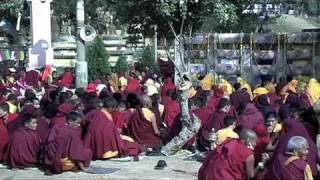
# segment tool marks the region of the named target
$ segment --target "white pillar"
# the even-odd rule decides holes
[[[28,0],[30,6],[31,22],[32,47],[29,50],[29,68],[32,69],[43,67],[48,64],[53,65],[53,51],[51,43],[51,15],[50,4],[53,0]]]

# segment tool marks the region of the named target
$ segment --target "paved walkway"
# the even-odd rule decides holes
[[[106,179],[119,180],[124,180],[128,179],[133,180],[147,180],[151,179],[168,180],[178,179],[185,180],[197,180],[197,172],[201,165],[201,163],[194,161],[182,160],[187,156],[183,155],[178,156],[168,157],[143,157],[143,159],[137,162],[130,162],[104,161],[95,161],[90,164],[97,167],[114,168],[120,168],[120,170],[116,172],[110,174],[104,175],[99,175],[89,174],[81,172],[76,173],[72,172],[67,172],[62,174],[50,176],[45,176],[44,173],[36,168],[32,168],[24,170],[11,170],[4,167],[0,167],[0,180],[15,180],[19,179],[23,180],[58,179],[77,179],[81,180],[96,179],[102,180]],[[165,160],[168,166],[163,170],[155,170],[153,169],[157,162],[162,159]]]

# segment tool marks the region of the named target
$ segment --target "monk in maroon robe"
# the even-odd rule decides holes
[[[128,95],[129,93],[140,94],[142,91],[142,87],[140,83],[140,80],[136,78],[129,78],[127,87],[126,87],[125,91]]]
[[[175,86],[171,77],[167,77],[164,81],[164,83],[161,90],[161,96],[166,96],[169,90],[170,91],[174,91],[172,92],[176,91],[176,86]]]
[[[179,102],[178,101],[173,99],[170,96],[170,99],[168,98],[166,103],[164,104],[165,108],[164,109],[164,113],[163,118],[164,116],[164,121],[169,128],[171,128],[173,125],[175,121],[180,121],[179,117],[180,117],[181,110],[181,106]]]
[[[25,105],[22,110],[19,114],[16,120],[9,122],[6,124],[8,131],[10,135],[14,133],[19,128],[24,126],[24,122],[25,116],[33,115],[37,115],[37,109],[32,105]]]
[[[152,100],[147,96],[143,96],[139,98],[143,107],[142,108],[138,107],[132,115],[129,122],[128,127],[129,136],[131,137],[140,144],[146,146],[146,147],[155,148],[160,147],[161,143],[160,132],[157,126],[156,118],[153,112],[150,110],[152,106]]]
[[[51,127],[56,126],[62,126],[67,123],[67,119],[66,118],[67,114],[73,111],[74,110],[74,106],[73,105],[68,103],[64,103],[64,104],[59,105],[57,109],[58,113],[57,113],[56,117],[52,118],[50,124]]]
[[[74,75],[69,68],[66,68],[61,80],[61,83],[64,87],[71,88],[74,86],[74,82],[75,80]]]
[[[10,138],[8,149],[6,162],[7,162],[9,167],[14,168],[22,168],[33,167],[37,165],[40,150],[41,140],[40,138],[35,131],[36,129],[37,123],[36,125],[37,120],[36,118],[30,115],[24,117],[24,126],[21,127],[12,134]]]
[[[210,144],[208,140],[209,140],[210,133],[216,132],[221,129],[225,127],[224,122],[225,117],[229,115],[230,105],[230,101],[227,99],[223,98],[220,102],[218,108],[218,110],[216,110],[212,113],[207,122],[208,123],[203,123],[202,126],[199,131],[199,142],[198,142],[200,150],[206,150],[210,149]]]
[[[279,141],[277,146],[275,150],[275,153],[274,160],[276,159],[287,152],[287,145],[290,139],[291,138],[295,136],[300,136],[306,139],[308,143],[309,148],[308,149],[309,153],[306,156],[306,160],[308,164],[309,164],[312,171],[312,175],[316,177],[318,175],[317,166],[317,158],[318,160],[317,153],[317,148],[315,143],[310,137],[307,131],[303,125],[303,124],[299,122],[295,119],[291,117],[285,119],[283,124],[284,126],[285,133],[279,138]],[[272,166],[274,168],[270,168],[268,173],[270,177],[271,176],[275,174],[278,174],[278,168],[274,161],[271,161],[273,162]]]
[[[234,86],[234,87],[236,91],[231,94],[230,96],[230,100],[231,104],[236,108],[234,109],[238,109],[241,103],[250,103],[251,101],[251,99],[249,93],[244,89],[240,89],[241,85],[240,83],[236,83]]]
[[[251,104],[241,104],[241,108],[240,106],[241,111],[240,115],[238,118],[238,125],[242,128],[248,129],[252,129],[258,124],[264,124],[264,118],[262,114],[255,106],[256,105],[249,103]]]
[[[310,166],[306,160],[306,157],[308,153],[308,141],[304,138],[300,136],[292,136],[294,137],[290,138],[287,144],[287,148],[286,152],[278,154],[277,154],[272,166],[269,170],[274,172],[274,174],[264,177],[267,179],[271,179],[271,180],[275,179],[280,180],[313,180],[313,176],[312,171]]]
[[[51,173],[59,174],[64,171],[79,170],[83,170],[90,165],[90,161],[92,156],[92,153],[90,149],[85,147],[83,142],[81,139],[81,129],[80,124],[82,119],[80,114],[76,112],[72,112],[68,114],[68,124],[65,124],[59,128],[55,127],[51,130],[47,140],[44,147],[44,160],[45,168]]]
[[[4,159],[4,158],[7,148],[9,140],[9,134],[5,125],[5,116],[7,116],[7,112],[3,110],[1,106],[0,107],[0,161],[1,163]]]
[[[219,104],[221,99],[223,98],[224,94],[224,90],[221,88],[215,88],[213,91],[214,94],[213,95],[209,100],[208,103],[208,105],[207,105],[209,109],[218,109]]]
[[[39,72],[38,72],[35,70],[31,70],[27,72],[26,72],[25,76],[25,80],[27,84],[27,85],[31,86],[35,88],[38,88],[40,83],[40,76]]]
[[[254,145],[257,138],[255,133],[250,130],[246,130],[241,132],[240,139],[232,139],[226,140],[223,144],[219,146],[210,154],[209,154],[199,170],[198,175],[198,180],[236,180],[249,179],[253,178],[255,174],[254,165],[253,145]]]
[[[93,154],[92,157],[93,160],[100,159],[107,159],[116,157],[129,156],[138,156],[141,151],[141,147],[137,143],[133,142],[129,142],[122,140],[119,133],[117,129],[112,121],[112,116],[107,110],[112,106],[116,107],[116,101],[112,98],[108,98],[104,103],[104,108],[100,109],[95,109],[86,114],[86,121],[87,131],[85,135],[85,145],[91,149]]]

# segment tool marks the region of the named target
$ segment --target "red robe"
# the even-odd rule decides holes
[[[112,113],[112,116],[113,122],[117,129],[120,129],[121,131],[120,133],[125,129],[127,128],[127,120],[125,114],[125,112],[122,112],[116,111]]]
[[[33,70],[26,72],[25,76],[25,80],[27,84],[27,85],[31,86],[35,88],[38,88],[40,80],[40,75],[37,71]]]
[[[264,124],[264,118],[261,112],[256,108],[254,104],[247,104],[246,108],[245,108],[244,112],[242,112],[237,121],[239,122],[237,122],[241,128],[244,128],[253,130],[254,127],[258,124]]]
[[[180,121],[181,106],[179,102],[168,98],[167,100],[166,98],[166,103],[163,105],[165,106],[164,113],[164,121],[169,128],[173,127],[173,124],[175,124],[175,121]]]
[[[159,136],[155,135],[154,130],[152,126],[152,123],[145,118],[141,109],[137,109],[132,115],[129,122],[128,127],[129,136],[131,137],[140,144],[145,146],[153,148],[158,147],[161,145],[161,139]]]
[[[161,92],[161,96],[166,96],[168,91],[174,91],[176,90],[176,86],[174,84],[172,80],[172,78],[166,78],[162,87]]]
[[[130,78],[127,86],[125,90],[125,91],[128,95],[129,93],[140,94],[142,90],[142,87],[138,79],[136,79],[132,78],[131,80]]]
[[[7,162],[10,168],[24,168],[31,167],[35,166],[38,162],[38,157],[41,143],[41,139],[40,138],[35,131],[25,127],[20,127],[19,129],[14,132],[10,138],[9,147],[8,145]]]
[[[4,160],[5,155],[7,148],[9,140],[9,136],[6,126],[5,126],[3,121],[4,120],[0,119],[0,162]]]
[[[48,139],[44,147],[44,161],[45,167],[49,169],[53,173],[58,174],[64,172],[63,166],[61,160],[67,158],[73,162],[75,166],[77,162],[82,162],[87,167],[89,166],[91,161],[92,153],[90,149],[85,147],[83,142],[80,137],[81,133],[81,129],[79,128],[72,127],[68,125],[64,125],[59,128],[55,127],[51,129]]]
[[[247,175],[246,174],[246,168],[245,163],[248,157],[254,153],[249,149],[239,140],[234,139],[230,139],[221,145],[216,148],[211,154],[209,154],[199,170],[198,175],[198,179],[201,180],[241,180],[246,179]]]
[[[135,142],[132,143],[122,140],[118,131],[111,120],[108,119],[104,113],[100,110],[93,110],[86,114],[87,125],[87,131],[85,135],[85,145],[91,149],[93,154],[92,158],[93,160],[100,159],[105,159],[112,158],[105,155],[109,152],[115,155],[111,157],[132,156],[138,156],[141,151],[141,147]]]
[[[74,76],[72,72],[65,72],[63,75],[63,76],[61,80],[61,84],[66,87],[69,88],[71,88],[74,84]]]
[[[74,106],[72,104],[68,104],[67,103],[59,105],[57,111],[58,109],[58,112],[56,116],[57,117],[52,118],[50,124],[51,127],[56,126],[62,126],[67,123],[67,117],[68,113],[72,112],[74,110]]]
[[[266,176],[265,179],[276,180],[301,180],[305,179],[304,173],[307,165],[308,165],[306,161],[306,160],[296,157],[289,156],[285,154],[282,154],[278,155],[274,162],[273,167],[270,168],[277,168],[277,173],[272,176]],[[294,158],[296,160],[287,160],[290,158]]]

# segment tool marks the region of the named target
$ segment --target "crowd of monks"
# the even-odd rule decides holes
[[[161,147],[178,135],[184,125],[181,121],[181,101],[188,101],[190,118],[196,117],[201,120],[201,127],[198,133],[186,142],[183,148],[195,152],[203,152],[206,156],[198,173],[198,179],[217,180],[225,179],[236,180],[246,179],[307,180],[319,178],[317,166],[319,157],[315,141],[318,130],[318,119],[320,107],[320,83],[314,79],[304,82],[288,77],[286,81],[275,82],[267,81],[253,87],[240,77],[233,83],[221,78],[216,84],[211,74],[196,77],[192,79],[192,85],[187,89],[189,96],[187,100],[180,97],[182,87],[174,85],[171,74],[159,74],[134,70],[129,74],[113,74],[91,82],[86,89],[82,88],[74,89],[74,72],[67,68],[60,78],[54,74],[51,65],[41,71],[11,70],[1,76],[0,99],[0,162],[11,168],[19,168],[38,167],[48,174],[55,174],[67,171],[86,171],[92,161],[130,156],[135,161],[139,161],[139,156],[161,154]]]

